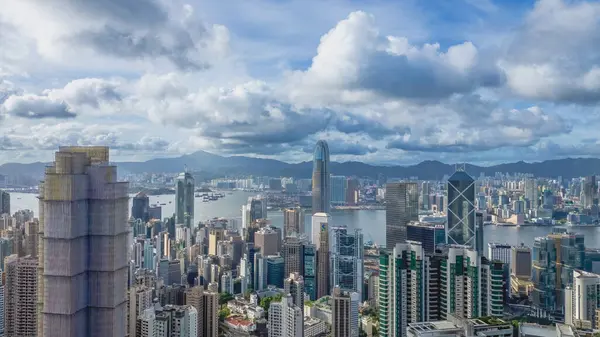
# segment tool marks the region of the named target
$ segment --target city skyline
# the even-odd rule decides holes
[[[116,161],[178,156],[201,149],[222,154],[244,154],[296,162],[310,159],[312,145],[319,139],[328,140],[333,161],[356,161],[384,164],[407,164],[427,160],[491,163],[600,155],[597,137],[591,133],[599,124],[594,108],[599,96],[597,35],[600,4],[593,1],[542,0],[536,1],[454,0],[444,6],[412,1],[345,2],[291,1],[281,4],[263,0],[252,5],[236,0],[226,7],[218,2],[118,1],[85,1],[65,4],[62,10],[48,7],[48,2],[8,0],[0,16],[0,49],[10,51],[0,56],[1,161],[49,161],[57,145],[108,145],[115,149],[113,156]]]

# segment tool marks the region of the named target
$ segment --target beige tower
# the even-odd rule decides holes
[[[197,337],[218,337],[218,314],[219,306],[218,302],[219,298],[218,293],[211,291],[210,286],[208,291],[203,290],[202,287],[197,286],[190,289],[186,292],[186,305],[192,305],[197,311],[197,320],[198,322]]]

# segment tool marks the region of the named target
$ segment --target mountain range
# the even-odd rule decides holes
[[[204,179],[229,176],[269,176],[276,177],[283,176],[301,178],[310,178],[312,169],[312,162],[288,163],[276,160],[238,156],[222,156],[202,151],[198,151],[191,154],[173,158],[159,158],[141,162],[118,162],[119,174],[134,173],[172,173],[181,172],[186,166]],[[530,173],[538,177],[557,177],[570,178],[596,174],[600,172],[600,159],[594,158],[568,158],[529,163],[522,161],[491,166],[481,166],[466,164],[465,168],[468,173],[475,177],[483,173],[488,176],[493,176],[496,172],[509,173]],[[424,180],[435,180],[440,179],[445,175],[454,173],[455,165],[442,163],[438,161],[424,161],[418,164],[406,166],[382,166],[372,165],[360,162],[330,162],[330,172],[335,175],[366,177],[376,177],[380,174],[390,177],[417,177]],[[4,175],[29,177],[35,179],[43,178],[44,167],[49,163],[36,162],[27,164],[17,163],[7,163],[0,166],[0,174]]]

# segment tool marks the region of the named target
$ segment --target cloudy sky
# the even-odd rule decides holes
[[[4,0],[0,14],[0,163],[49,160],[59,145],[111,145],[115,161],[175,156],[200,150],[226,155],[241,154],[295,162],[307,160],[317,139],[328,140],[334,161],[354,160],[385,164],[407,164],[433,159],[451,163],[462,161],[485,164],[522,160],[529,161],[568,157],[600,156],[600,1],[557,0],[455,0],[433,1],[409,0],[184,0]]]

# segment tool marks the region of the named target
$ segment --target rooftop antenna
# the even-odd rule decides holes
[[[188,168],[186,164],[184,164],[184,172],[187,173],[188,173]]]
[[[462,172],[466,171],[466,163],[458,163],[456,164],[455,165],[455,171],[462,171]]]

